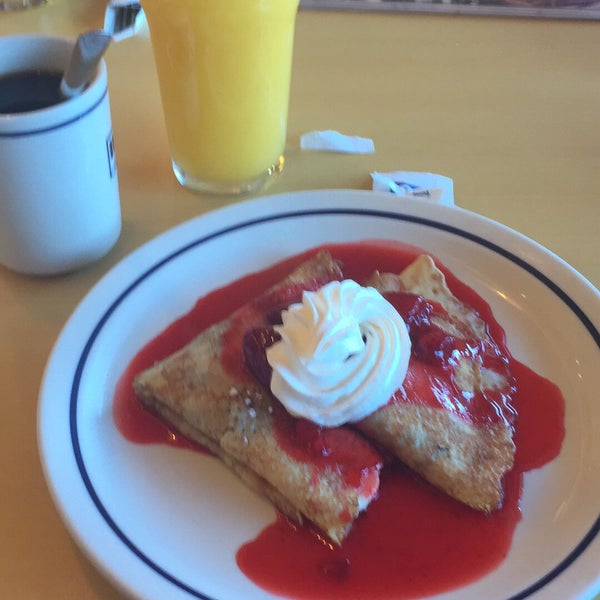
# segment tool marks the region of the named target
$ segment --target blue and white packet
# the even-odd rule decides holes
[[[380,191],[389,192],[399,196],[429,201],[450,206],[454,205],[453,180],[445,176],[431,173],[396,171],[385,173],[375,172],[371,173],[373,191]]]

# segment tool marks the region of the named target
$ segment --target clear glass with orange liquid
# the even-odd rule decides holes
[[[299,0],[143,0],[143,6],[149,25],[174,171],[180,183],[193,189],[218,193],[242,193],[256,191],[283,169],[295,22]]]

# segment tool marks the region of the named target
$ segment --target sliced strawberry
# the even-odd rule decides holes
[[[280,340],[281,336],[273,329],[269,327],[259,327],[249,330],[244,336],[242,346],[247,367],[257,380],[266,390],[270,390],[270,383],[272,370],[267,360],[266,353],[266,349],[276,342]]]

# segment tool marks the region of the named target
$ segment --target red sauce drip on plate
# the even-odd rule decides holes
[[[496,567],[508,553],[514,528],[520,518],[518,503],[521,486],[520,473],[510,473],[505,479],[506,507],[487,517],[437,492],[398,464],[386,466],[382,473],[379,497],[369,505],[368,510],[355,522],[351,532],[341,548],[332,547],[315,532],[305,527],[299,528],[280,515],[275,524],[265,529],[257,538],[240,549],[237,556],[239,567],[257,584],[273,593],[287,597],[317,600],[343,599],[348,600],[398,600],[432,595],[465,585]]]
[[[307,526],[298,527],[281,515],[256,538],[241,547],[237,555],[238,567],[256,584],[273,593],[304,600],[363,599],[378,600],[422,597],[463,586],[483,576],[501,563],[510,548],[513,532],[521,517],[519,507],[523,472],[541,466],[558,455],[564,436],[564,399],[556,386],[511,357],[510,368],[517,390],[510,400],[519,415],[514,427],[517,450],[514,469],[504,477],[504,507],[486,516],[445,496],[398,464],[387,464],[382,472],[379,496],[359,518],[341,548],[334,547],[316,531]],[[185,344],[206,327],[222,319],[282,278],[315,250],[282,262],[262,272],[245,277],[200,299],[194,308],[142,349],[125,371],[117,388],[114,406],[115,423],[126,438],[137,443],[164,443],[200,448],[172,432],[161,422],[140,408],[130,385],[136,374]],[[380,271],[399,272],[419,254],[420,250],[400,244],[371,242],[366,243],[326,246],[342,262],[345,277],[362,282],[372,273],[374,265]],[[489,306],[472,290],[435,261],[445,274],[448,285],[455,295],[475,308],[488,326],[488,331],[504,355],[508,357],[502,328],[494,319]],[[318,429],[301,427],[295,436],[318,450],[326,442]],[[237,350],[222,358],[229,368],[240,373],[244,370]],[[240,327],[230,334],[240,339],[244,323],[240,320]]]

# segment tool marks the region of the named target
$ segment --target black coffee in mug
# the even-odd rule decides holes
[[[0,114],[9,114],[22,113],[46,108],[62,102],[64,99],[60,91],[60,83],[62,79],[62,72],[36,69],[31,70],[19,71],[0,76]]]

